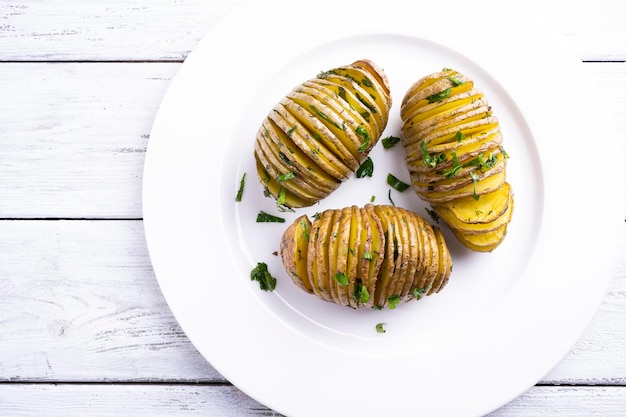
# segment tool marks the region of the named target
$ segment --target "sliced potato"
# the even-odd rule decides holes
[[[377,308],[394,308],[397,304],[437,292],[445,286],[452,269],[452,261],[443,237],[420,216],[408,210],[393,206],[376,206],[369,204],[362,208],[353,206],[335,210],[326,210],[316,217],[312,223],[306,223],[306,217],[302,216],[286,229],[282,237],[280,249],[285,269],[298,287],[324,300],[355,308],[366,306]],[[486,243],[479,240],[476,244]]]
[[[263,168],[258,170],[260,180],[267,189],[267,194],[275,199],[281,205],[293,208],[313,205],[331,193],[354,173],[380,138],[387,123],[392,102],[386,76],[378,66],[369,60],[360,60],[348,65],[339,67],[322,73],[317,77],[297,86],[275,105],[261,124],[256,136],[255,157]],[[282,187],[275,182],[289,168],[288,172],[299,173],[302,177]],[[287,188],[288,199],[284,197]],[[311,188],[319,191],[314,193]]]
[[[313,293],[313,289],[307,277],[307,259],[309,238],[311,229],[311,223],[307,216],[304,215],[297,218],[289,227],[284,234],[280,244],[280,252],[284,266],[287,271],[296,285],[303,290],[309,293]]]
[[[453,231],[461,243],[474,251],[493,250],[506,235],[506,228],[512,217],[513,197],[506,179],[506,166],[508,155],[502,149],[503,136],[500,131],[500,124],[484,94],[476,89],[472,80],[452,69],[446,69],[423,77],[408,89],[402,102],[401,114],[402,124],[402,142],[406,152],[406,161],[414,190],[420,198],[432,204],[433,209]],[[429,291],[436,291],[436,285]]]

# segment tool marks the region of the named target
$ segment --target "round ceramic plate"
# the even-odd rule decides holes
[[[603,171],[587,177],[574,172],[587,157],[588,137],[614,138],[604,109],[578,59],[555,33],[521,6],[503,2],[424,2],[407,10],[406,2],[336,2],[321,0],[310,6],[291,1],[247,2],[206,36],[183,64],[162,103],[150,137],[144,175],[144,223],[150,255],[159,284],[180,325],[204,357],[233,384],[266,406],[288,416],[479,416],[494,410],[524,392],[546,374],[567,352],[589,322],[606,289],[614,265],[622,215],[621,189],[619,161],[603,161]],[[399,106],[406,89],[420,77],[449,66],[471,77],[488,98],[504,132],[504,147],[510,156],[506,174],[515,194],[516,208],[505,242],[492,253],[476,253],[461,247],[443,225],[455,265],[448,285],[441,293],[388,310],[351,309],[324,302],[298,289],[285,272],[277,254],[283,230],[298,216],[351,205],[396,204],[428,217],[424,205],[411,190],[400,193],[386,185],[387,173],[409,182],[401,145],[386,151],[380,144],[371,152],[375,175],[364,179],[352,178],[318,205],[293,212],[278,212],[275,201],[265,197],[255,169],[253,149],[256,132],[267,113],[293,87],[323,71],[363,58],[371,59],[381,66],[389,78],[394,104],[384,136],[400,136]],[[265,262],[278,283],[274,292],[262,292],[249,273],[258,262]],[[604,213],[590,224],[586,198],[602,194]],[[262,210],[284,218],[286,223],[256,223],[256,214]],[[244,174],[245,186],[241,203],[234,200]],[[384,323],[385,333],[376,332],[378,323]]]

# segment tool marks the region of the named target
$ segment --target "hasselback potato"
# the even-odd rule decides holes
[[[259,179],[264,186],[266,195],[276,198],[278,206],[294,208],[313,205],[331,193],[357,169],[377,142],[386,126],[392,102],[388,81],[383,71],[371,60],[360,60],[351,64],[320,73],[316,78],[309,80],[294,88],[273,108],[262,122],[257,132],[254,151]]]
[[[283,234],[280,245],[280,252],[285,269],[296,285],[305,291],[327,301],[355,308],[366,306],[378,308],[394,308],[398,303],[439,292],[447,283],[452,269],[452,260],[441,232],[415,213],[396,206],[369,204],[362,208],[354,206],[341,209],[328,209],[316,215],[312,222],[306,215],[301,216],[292,223]]]
[[[506,167],[508,156],[502,146],[503,138],[498,120],[483,93],[475,89],[473,80],[451,69],[445,69],[420,79],[411,86],[405,95],[401,104],[402,140],[406,154],[406,160],[414,190],[422,199],[430,203],[433,210],[449,227],[462,244],[475,251],[492,251],[504,240],[514,205],[512,187],[506,180]]]

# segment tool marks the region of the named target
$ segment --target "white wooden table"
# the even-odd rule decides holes
[[[0,5],[0,416],[159,416],[278,416],[233,387],[196,352],[176,323],[158,287],[144,241],[141,200],[142,170],[151,125],[162,97],[187,54],[211,27],[239,4],[241,0],[21,0],[1,0]],[[566,357],[534,387],[513,402],[492,413],[490,417],[569,416],[626,416],[626,244],[622,244],[622,254],[607,294],[591,325]],[[619,0],[528,0],[532,7],[568,39],[589,70],[606,99],[622,145],[626,148],[626,2]],[[602,138],[593,138],[593,146],[580,156],[592,164],[601,164],[603,152],[626,152],[602,148]],[[577,196],[593,215],[602,216],[602,201],[589,195]]]

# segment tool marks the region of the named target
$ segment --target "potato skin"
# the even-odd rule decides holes
[[[400,303],[416,299],[439,292],[447,284],[452,268],[452,261],[444,239],[438,228],[432,226],[422,217],[411,211],[395,206],[369,204],[362,208],[355,206],[338,209],[330,209],[318,214],[312,222],[305,216],[298,217],[285,231],[281,239],[280,252],[285,269],[296,285],[303,290],[327,301],[350,307],[394,308]],[[305,242],[302,232],[304,224],[309,231]],[[306,259],[301,256],[306,253]]]

